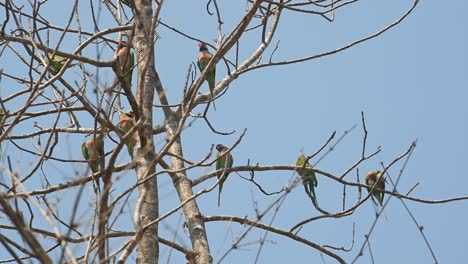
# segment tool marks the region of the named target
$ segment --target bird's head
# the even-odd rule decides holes
[[[208,50],[207,45],[206,47],[206,43],[202,42],[200,42],[199,45],[200,51]]]
[[[127,42],[123,41],[118,41],[118,48],[120,49],[128,46]]]
[[[369,171],[366,175],[365,177],[368,178],[375,178],[373,177],[377,178],[381,173],[381,171],[377,170],[371,170],[373,171]]]
[[[304,164],[307,159],[307,157],[303,154],[301,154],[298,158],[296,164],[296,166],[300,166],[304,165]]]
[[[225,148],[225,146],[221,144],[217,144],[216,147],[216,148],[218,151],[222,151],[223,148]]]

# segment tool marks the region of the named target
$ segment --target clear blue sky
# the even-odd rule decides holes
[[[244,128],[248,130],[242,142],[234,151],[235,165],[245,165],[250,158],[251,164],[271,165],[275,164],[292,165],[301,151],[311,155],[335,130],[339,135],[354,125],[359,124],[317,168],[339,175],[360,158],[362,142],[361,111],[365,112],[368,135],[367,149],[369,153],[381,145],[382,153],[359,166],[361,174],[380,167],[380,162],[388,163],[407,149],[413,140],[417,140],[417,146],[400,181],[399,190],[404,193],[419,182],[412,195],[424,199],[434,200],[467,195],[468,179],[462,165],[467,162],[468,134],[467,76],[468,46],[466,1],[452,1],[450,6],[441,1],[421,1],[412,14],[399,25],[379,37],[337,54],[300,64],[261,69],[247,73],[231,84],[226,94],[216,102],[217,111],[209,113],[209,117],[216,128],[223,131],[237,130],[233,136],[213,135],[202,121],[198,121],[182,135],[185,156],[193,161],[204,157],[211,144],[222,143],[228,145],[234,143]],[[337,11],[334,23],[329,23],[323,19],[285,12],[273,42],[281,41],[273,59],[277,61],[316,54],[340,47],[377,31],[397,19],[411,5],[411,1],[362,1]],[[457,263],[466,258],[464,252],[468,243],[468,201],[431,205],[406,202],[425,231],[439,263]],[[376,263],[433,263],[432,258],[417,229],[398,200],[393,197],[385,210],[389,220],[380,219],[371,237],[372,252]],[[188,65],[196,59],[198,44],[160,26],[158,32],[161,37],[156,44],[156,65],[171,103],[177,103],[180,99]],[[350,253],[337,252],[348,262],[355,257],[374,219],[373,204],[369,200],[349,218],[319,220],[304,226],[299,234],[319,244],[350,247],[352,228],[356,223],[355,245]],[[216,207],[217,189],[197,200],[204,215],[233,215],[255,217],[252,200],[257,200],[261,210],[275,199],[263,195],[251,184],[232,174],[224,187],[221,208]],[[217,37],[215,18],[206,14],[204,1],[188,3],[166,1],[161,17],[163,21],[191,35],[209,41]],[[274,235],[269,235],[259,263],[322,263],[319,252],[296,242]],[[288,229],[298,221],[318,215],[301,188],[296,188],[285,201],[272,226]],[[231,243],[245,228],[235,224],[207,223],[210,245],[215,262],[229,249]],[[341,209],[341,186],[319,174],[318,200],[322,208],[332,211]],[[257,178],[269,192],[278,190],[290,180],[291,172],[256,173]],[[163,175],[160,179],[161,215],[171,209],[178,201],[169,177]],[[236,24],[246,8],[244,2],[235,3],[229,1],[222,10],[225,34]],[[172,237],[171,229],[178,228],[177,243],[189,245],[189,240],[176,224],[180,215],[176,214],[160,224],[161,234],[168,239]],[[259,246],[253,245],[231,253],[223,263],[252,263]],[[79,147],[82,135],[62,138],[68,145],[57,149],[57,153],[80,159]],[[59,174],[57,181],[74,177],[75,172],[61,167],[60,163],[48,161],[46,171],[52,174]],[[245,59],[258,43],[260,37],[250,33],[241,44],[243,51],[239,59]],[[49,3],[44,6],[44,14],[56,24],[62,23],[66,16],[55,17]],[[11,89],[12,82],[5,78],[2,82],[2,97],[11,93]],[[241,244],[257,241],[264,232],[252,232]],[[132,229],[131,216],[121,219],[119,229]],[[189,171],[189,177],[194,179],[212,170],[205,169]],[[63,50],[70,51],[76,47],[76,39],[65,40]],[[120,182],[123,186],[134,183],[134,173],[130,172]],[[101,71],[101,81],[110,83],[113,77],[110,71]],[[402,165],[401,161],[388,172],[396,178]],[[183,256],[175,252],[170,263],[181,263]],[[368,250],[357,263],[371,263]],[[17,74],[20,70],[10,69],[2,58],[0,67]],[[226,72],[222,65],[217,66],[218,81]],[[10,145],[11,155],[19,161],[19,151]],[[79,70],[69,70],[68,76],[79,79]],[[91,127],[93,120],[84,114],[84,126]],[[196,191],[214,184],[212,180],[196,187]],[[87,14],[86,4],[82,3],[80,11],[84,19]],[[101,18],[105,25],[114,25],[107,15]],[[162,246],[161,259],[167,259],[168,249]],[[157,136],[158,148],[162,146],[165,137]],[[88,21],[82,21],[84,28],[93,31]],[[85,166],[74,164],[73,169],[84,171]],[[355,197],[357,191],[348,189],[348,196]],[[101,56],[113,56],[109,48]],[[335,263],[325,255],[325,263]],[[347,180],[356,178],[353,171]],[[15,130],[13,134],[24,132]]]

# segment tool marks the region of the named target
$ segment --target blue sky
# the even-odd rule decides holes
[[[434,200],[467,195],[468,180],[462,165],[467,162],[468,132],[467,78],[468,44],[466,11],[468,7],[467,1],[453,1],[449,7],[441,1],[421,1],[412,14],[399,25],[379,37],[337,54],[299,64],[261,69],[247,73],[231,84],[227,93],[216,102],[217,111],[210,112],[209,117],[215,127],[223,131],[237,130],[232,136],[215,136],[201,120],[196,122],[182,134],[184,153],[189,160],[197,160],[205,156],[211,144],[233,144],[245,127],[247,132],[242,142],[234,151],[235,165],[255,164],[268,165],[292,165],[301,151],[311,155],[335,130],[339,135],[354,125],[358,125],[316,168],[339,175],[360,158],[362,142],[361,110],[365,113],[368,134],[367,149],[368,154],[381,145],[382,153],[360,165],[361,181],[363,173],[380,167],[380,162],[389,163],[417,140],[417,146],[404,172],[398,187],[402,193],[419,183],[412,195],[423,199]],[[374,32],[394,21],[411,5],[411,1],[362,1],[337,11],[333,24],[319,17],[284,13],[273,42],[281,41],[273,60],[278,61],[316,54],[340,47]],[[380,219],[370,239],[375,263],[433,263],[432,258],[418,231],[397,198],[392,198],[385,209],[388,219]],[[467,201],[433,205],[406,202],[422,226],[440,263],[456,263],[463,258],[468,235]],[[196,60],[198,44],[160,26],[158,32],[161,37],[155,47],[157,69],[171,103],[177,103],[180,99],[188,65]],[[351,261],[357,254],[374,219],[373,205],[369,200],[350,217],[315,221],[303,227],[299,234],[317,243],[347,247],[351,246],[353,222],[356,226],[355,246],[350,253],[337,252],[347,261]],[[253,200],[257,201],[261,211],[273,201],[275,197],[265,197],[250,183],[232,173],[223,189],[222,206],[216,207],[217,189],[197,200],[204,215],[231,215],[255,217]],[[185,8],[181,8],[181,1],[168,1],[161,15],[163,21],[189,34],[209,42],[217,37],[215,18],[207,15],[203,1],[184,2]],[[319,252],[290,240],[270,234],[261,255],[260,263],[303,263],[306,259],[312,263],[322,263]],[[297,222],[318,215],[301,188],[297,188],[288,196],[272,226],[287,229]],[[230,248],[231,242],[246,228],[236,224],[224,223],[206,223],[210,245],[215,262]],[[342,186],[319,174],[318,201],[322,207],[331,211],[340,210]],[[269,191],[279,190],[291,180],[292,172],[256,173],[256,178]],[[159,180],[162,215],[179,202],[169,177],[163,175]],[[44,166],[45,172],[57,176],[56,181],[75,177],[75,171],[85,172],[84,164],[68,166],[48,160]],[[245,9],[245,3],[230,2],[221,4],[225,33],[237,23]],[[80,159],[79,147],[83,138],[81,134],[62,138],[63,145],[56,150],[57,154]],[[259,245],[254,245],[232,252],[222,263],[252,263]],[[177,242],[188,246],[190,242],[177,224],[179,213],[160,224],[161,234],[167,238],[172,237],[172,230],[178,228]],[[259,35],[248,34],[241,44],[241,60],[258,45]],[[117,221],[117,228],[130,231],[135,197],[131,197],[127,216]],[[29,168],[35,160],[22,159],[18,150],[9,144],[7,148],[19,168]],[[1,84],[3,97],[21,88],[5,77]],[[116,181],[116,191],[135,182],[133,171]],[[67,16],[55,16],[49,3],[44,8],[45,15],[57,24],[63,23]],[[190,171],[187,175],[194,180],[212,170],[203,168]],[[112,72],[103,69],[100,73],[101,83],[112,81]],[[76,47],[76,39],[65,39],[63,50],[70,51]],[[242,244],[257,241],[264,232],[252,232]],[[19,63],[11,70],[3,59],[0,67],[19,75]],[[402,166],[402,161],[388,171],[393,178],[397,176]],[[67,77],[80,79],[79,70],[67,70]],[[93,120],[87,115],[81,115],[84,126],[91,127]],[[357,192],[348,187],[349,204],[353,204]],[[368,249],[357,263],[371,263]],[[113,20],[104,14],[102,28],[113,25]],[[181,263],[183,256],[174,252],[170,263]],[[224,67],[218,64],[217,71],[218,80],[226,74]],[[87,17],[86,4],[79,4],[82,17]],[[169,249],[161,247],[161,259],[167,259]],[[158,150],[164,142],[164,136],[156,136]],[[196,187],[195,191],[211,186],[212,180]],[[107,47],[101,56],[112,58],[112,51]],[[42,181],[38,172],[37,177],[31,184],[31,189]],[[83,26],[92,32],[89,21],[83,20]],[[346,179],[353,180],[357,174],[353,171]],[[63,205],[62,215],[68,215],[67,206]],[[86,212],[86,202],[82,201],[82,210]],[[325,256],[325,263],[335,263]],[[157,122],[161,114],[155,109]],[[269,223],[271,212],[264,222]],[[37,226],[48,226],[39,221]],[[94,53],[92,47],[85,52]],[[22,133],[18,128],[13,134]],[[52,120],[40,120],[46,124]],[[128,159],[122,154],[122,162]]]

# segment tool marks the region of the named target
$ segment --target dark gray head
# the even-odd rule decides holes
[[[220,151],[221,151],[225,148],[227,148],[225,146],[221,144],[217,144],[216,147],[217,150]]]

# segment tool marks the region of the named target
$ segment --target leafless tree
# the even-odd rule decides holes
[[[3,215],[0,222],[1,262],[82,263],[126,262],[135,257],[139,263],[157,263],[161,261],[159,247],[160,243],[179,252],[192,264],[219,262],[245,242],[246,235],[255,230],[264,231],[262,238],[253,243],[259,245],[256,263],[270,232],[311,248],[339,263],[346,263],[342,255],[354,247],[354,229],[350,248],[320,244],[300,235],[301,228],[316,220],[349,217],[362,205],[373,198],[361,189],[365,187],[359,167],[380,152],[380,148],[370,151],[366,148],[367,132],[364,113],[361,124],[350,129],[363,129],[362,157],[339,176],[315,167],[347,134],[334,133],[313,153],[308,153],[307,159],[314,162],[314,167],[299,167],[290,164],[265,166],[247,164],[216,170],[191,180],[186,173],[196,168],[211,167],[217,160],[214,147],[199,151],[206,152],[201,160],[191,161],[183,151],[181,137],[192,123],[201,122],[207,125],[208,133],[229,136],[233,133],[219,131],[210,121],[208,114],[215,110],[214,106],[241,75],[261,68],[296,64],[337,53],[379,36],[399,24],[417,7],[419,0],[408,0],[408,9],[397,20],[378,31],[334,50],[280,61],[275,59],[281,37],[275,34],[284,14],[314,16],[333,22],[336,15],[359,0],[246,0],[244,12],[237,21],[229,21],[232,27],[225,26],[222,3],[212,0],[199,4],[207,7],[204,15],[217,17],[217,42],[198,37],[161,19],[165,4],[164,0],[90,1],[69,1],[67,10],[54,10],[57,16],[50,19],[42,13],[53,7],[53,0],[1,1],[0,55],[2,59],[0,73],[2,122],[3,171],[1,181],[0,207]],[[325,209],[306,191],[318,215],[303,220],[286,229],[274,226],[265,216],[279,214],[278,209],[294,188],[302,186],[300,177],[294,172],[299,169],[315,173],[342,185],[343,210],[333,211]],[[188,42],[207,44],[214,55],[202,73],[187,59],[183,95],[169,99],[155,62],[156,45],[162,28]],[[256,219],[243,216],[206,216],[198,204],[199,198],[217,187],[220,181],[217,177],[228,173],[240,175],[267,197],[273,197],[271,203],[262,209],[256,207]],[[221,258],[213,260],[208,237],[219,234],[208,234],[205,226],[213,222],[237,223],[246,226]],[[94,174],[81,156],[81,142],[103,136],[105,144],[105,166]],[[169,175],[180,202],[171,209],[160,212],[158,177]],[[289,172],[295,174],[288,185],[277,191],[271,191],[254,177],[268,171]],[[183,223],[166,223],[178,236],[183,225],[192,246],[177,243],[175,237],[163,237],[158,229],[163,221],[179,211],[183,212]],[[397,190],[400,175],[393,176],[394,182],[387,182],[386,196],[398,199],[403,203],[408,200],[423,203],[445,203],[468,198],[459,197],[443,200],[423,200]],[[135,51],[134,79],[131,83],[125,81],[128,71],[117,58],[117,44],[123,40]],[[385,176],[392,166],[400,166],[403,170],[415,147],[414,142],[399,156],[383,165],[381,170]],[[219,71],[214,91],[202,93],[201,88],[215,65]],[[133,128],[125,132],[116,124],[128,109],[134,112]],[[250,50],[243,47],[248,34],[257,36],[256,49]],[[136,144],[132,159],[125,150],[125,144],[133,139]],[[119,226],[124,221],[133,221],[133,229],[127,232]],[[366,239],[354,261],[358,259],[370,245]],[[13,159],[5,147],[20,152],[22,157]],[[162,134],[166,141],[156,149],[155,138]],[[229,150],[235,149],[245,136],[242,132]],[[376,222],[388,202],[388,198],[381,208],[377,206]],[[208,182],[200,191],[194,192],[195,187]],[[95,181],[102,182],[100,189],[96,186],[90,191]],[[348,193],[358,194],[353,202]],[[219,72],[223,68],[228,73],[223,76]],[[371,237],[373,228],[365,235]]]

